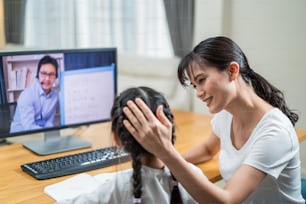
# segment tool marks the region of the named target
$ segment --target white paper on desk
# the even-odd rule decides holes
[[[88,174],[83,173],[67,179],[63,181],[47,186],[44,188],[44,192],[54,199],[54,200],[59,201],[65,199],[71,199],[81,194],[85,193],[89,193],[93,191],[99,186],[100,182],[90,175]]]
[[[85,193],[89,193],[95,190],[98,186],[102,184],[110,181],[115,174],[115,172],[111,173],[105,173],[97,174],[96,176],[92,176],[86,173],[80,174],[62,181],[45,187],[44,192],[55,200],[58,201],[66,199],[71,199],[77,196]]]
[[[112,180],[114,178],[112,177],[116,175],[116,172],[111,172],[113,173],[103,173],[95,175],[94,178],[98,181],[99,181],[100,184],[106,183]]]

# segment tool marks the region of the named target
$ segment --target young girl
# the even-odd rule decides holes
[[[108,203],[117,204],[126,203],[144,203],[151,204],[156,203],[161,204],[172,203],[170,204],[191,203],[197,203],[176,180],[168,169],[161,160],[148,152],[134,139],[124,126],[122,121],[126,119],[122,109],[126,106],[127,101],[137,98],[141,98],[153,112],[158,106],[163,106],[163,111],[168,120],[173,124],[174,122],[174,117],[166,100],[161,93],[147,87],[137,87],[128,89],[122,92],[115,100],[111,111],[113,136],[116,143],[130,153],[132,160],[132,169],[116,172],[116,174],[109,182],[98,187],[97,190],[92,193],[79,196],[71,200],[65,200],[58,203],[78,203],[82,204],[87,203]],[[191,164],[187,165],[196,172],[198,178],[206,178],[200,169]],[[175,133],[174,128],[171,131],[171,143],[173,144],[175,140]]]
[[[246,56],[237,44],[227,37],[217,36],[203,41],[181,60],[178,70],[178,78],[184,86],[189,79],[192,86],[196,89],[197,97],[205,103],[211,113],[215,114],[212,120],[212,132],[208,139],[182,155],[177,152],[169,140],[172,124],[164,115],[161,106],[151,112],[141,99],[130,101],[124,111],[128,119],[124,121],[125,126],[144,147],[163,161],[179,181],[199,203],[304,203],[301,193],[301,188],[299,148],[299,144],[294,126],[298,119],[298,115],[290,110],[287,105],[282,92],[272,85],[260,75],[250,68]],[[226,184],[222,189],[206,179],[199,179],[193,170],[187,165],[187,161],[194,163],[204,162],[213,157],[218,152],[220,152],[219,159],[220,172]]]

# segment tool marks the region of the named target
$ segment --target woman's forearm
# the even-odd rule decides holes
[[[226,192],[222,189],[212,183],[205,177],[201,177],[190,167],[188,163],[180,154],[174,147],[172,147],[167,149],[167,154],[164,154],[161,158],[177,179],[194,198],[200,203],[225,203],[227,199]]]
[[[193,147],[182,154],[183,158],[187,161],[191,163],[196,164],[204,162],[209,160],[213,157],[205,148],[204,142],[201,143]]]
[[[202,142],[188,150],[182,154],[183,158],[189,162],[195,164],[201,163],[207,161],[211,159],[219,152],[220,144],[219,138],[217,137],[212,133],[211,133],[206,140]]]

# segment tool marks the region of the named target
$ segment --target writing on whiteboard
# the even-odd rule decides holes
[[[70,71],[65,71],[61,73],[61,94],[60,103],[61,121],[61,125],[67,125],[83,123],[95,121],[106,120],[110,119],[110,111],[113,104],[115,90],[115,80],[114,65],[109,66],[90,68],[83,69]]]

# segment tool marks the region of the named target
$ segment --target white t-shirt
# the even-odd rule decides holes
[[[237,169],[243,164],[249,165],[266,173],[267,175],[263,181],[250,196],[246,199],[244,203],[268,204],[273,203],[305,203],[301,195],[301,188],[299,148],[299,144],[295,130],[290,121],[279,109],[274,108],[263,116],[253,131],[245,144],[238,150],[232,144],[230,135],[231,131],[232,115],[228,112],[224,110],[214,116],[211,123],[213,131],[220,139],[221,148],[219,158],[220,171],[224,180],[228,181]]]
[[[126,170],[117,172],[115,176],[108,181],[108,182],[101,185],[93,192],[88,194],[84,194],[70,200],[65,200],[57,202],[59,204],[66,204],[70,203],[77,204],[112,204],[133,203],[133,189],[131,175],[132,177],[133,169]],[[141,199],[143,204],[166,204],[170,203],[170,198],[172,190],[172,178],[169,170],[166,166],[163,170],[159,169],[154,169],[146,166],[142,166],[142,194]],[[197,203],[187,192],[179,183],[179,188],[182,199],[184,204],[193,204]],[[199,175],[199,179],[204,179],[205,176],[201,170],[197,167],[191,164],[190,165]]]

